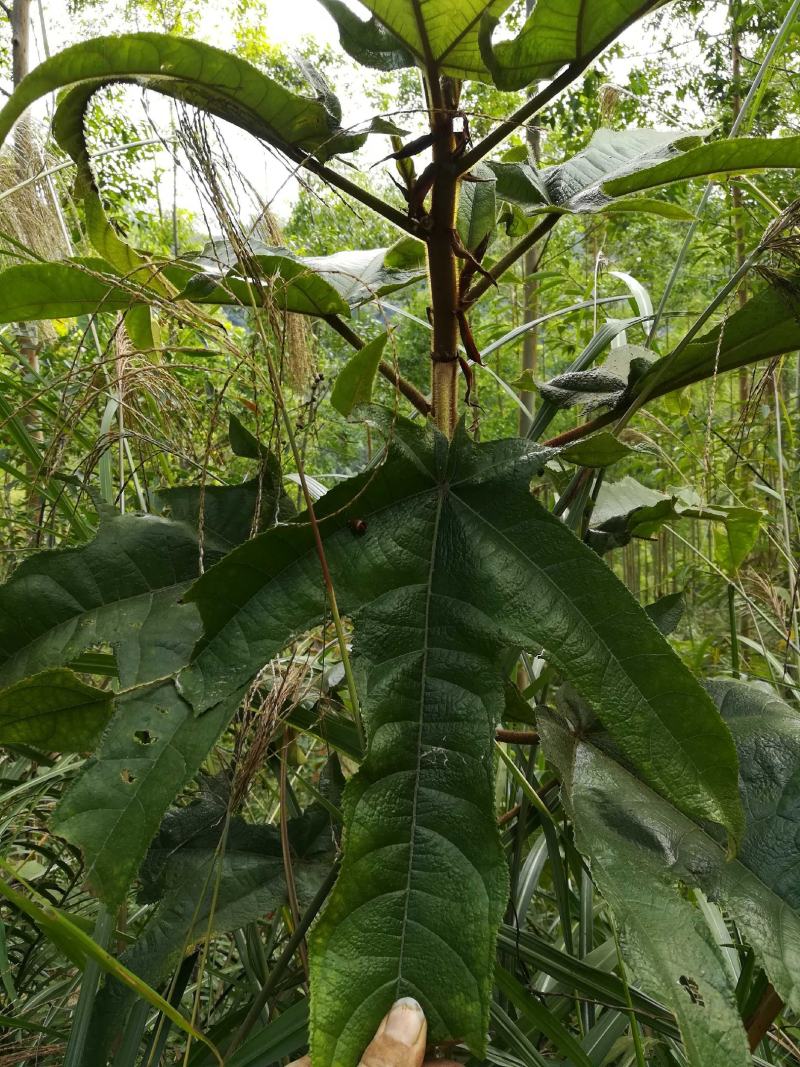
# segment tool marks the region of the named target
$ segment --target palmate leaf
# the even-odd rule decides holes
[[[582,66],[598,55],[628,27],[663,4],[666,0],[536,0],[533,10],[518,35],[511,40],[492,44],[490,39],[496,20],[486,19],[481,40],[483,56],[497,87],[507,90],[521,89],[535,80],[553,77],[563,65],[576,63]]]
[[[487,16],[498,19],[513,0],[425,0],[424,4],[416,0],[365,0],[364,4],[395,40],[411,55],[419,66],[429,65],[455,77],[491,81],[491,74],[481,54],[479,35],[482,20]],[[380,53],[392,55],[392,47],[380,46]]]
[[[83,548],[41,553],[26,560],[0,590],[0,677],[5,682],[66,662],[99,643],[114,648],[122,691],[116,696],[114,713],[97,750],[64,795],[51,824],[53,829],[83,850],[87,881],[112,908],[120,903],[168,804],[184,783],[195,773],[232,712],[232,700],[215,711],[207,723],[196,723],[170,678],[185,664],[200,627],[195,607],[178,602],[200,570],[197,537],[188,526],[152,517],[120,516],[102,521],[96,538]]]
[[[7,685],[45,669],[68,663],[87,649],[99,644],[111,645],[116,653],[121,685],[125,688],[175,673],[183,664],[185,636],[198,631],[195,608],[177,603],[181,595],[198,572],[198,548],[196,538],[187,527],[153,517],[120,516],[102,520],[96,538],[83,548],[42,552],[24,561],[0,590],[0,684]]]
[[[796,1012],[800,1006],[800,899],[797,876],[800,811],[800,717],[771,693],[743,683],[713,682],[709,687],[733,736],[739,755],[741,795],[748,822],[737,857],[731,861],[719,836],[707,823],[686,817],[651,790],[617,756],[606,735],[588,725],[583,714],[572,710],[583,723],[577,730],[563,718],[547,712],[539,720],[547,755],[559,767],[576,829],[576,843],[589,859],[594,877],[625,929],[625,951],[641,984],[675,1011],[693,1067],[725,1067],[729,1064],[750,1064],[729,978],[699,914],[679,890],[680,886],[698,887],[727,911],[780,995]]]
[[[532,499],[527,485],[543,462],[539,448],[519,440],[474,445],[462,425],[450,446],[440,434],[397,420],[385,465],[330,490],[316,507],[341,610],[354,615],[356,662],[369,741],[367,758],[345,791],[345,859],[340,879],[312,936],[312,1052],[318,1066],[354,1064],[392,999],[407,992],[423,1002],[434,1042],[458,1036],[476,1050],[483,1049],[495,931],[506,902],[506,872],[493,812],[492,736],[503,706],[508,648],[543,648],[554,665],[597,704],[609,730],[654,786],[688,812],[718,821],[736,837],[741,827],[733,746],[711,703],[627,591],[592,552]],[[325,595],[310,527],[301,523],[275,528],[232,553],[194,586],[187,598],[201,608],[205,634],[178,685],[199,714],[215,706],[293,637],[317,624],[325,613]],[[361,537],[350,526],[355,517],[366,525]]]

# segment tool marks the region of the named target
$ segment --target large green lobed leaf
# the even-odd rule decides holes
[[[174,676],[187,662],[200,630],[197,608],[178,602],[200,571],[200,545],[195,527],[199,511],[199,490],[186,488],[170,501],[191,524],[131,515],[104,517],[95,540],[80,548],[41,553],[26,560],[0,589],[0,682],[5,685],[72,661],[87,649],[110,645],[115,653],[121,689],[114,697],[114,712],[92,757],[64,794],[52,822],[53,828],[83,851],[87,882],[110,907],[119,906],[170,801],[196,773],[236,708],[240,693],[235,690],[199,724],[175,687]],[[254,522],[257,498],[262,506],[260,523],[271,524],[285,504],[276,463],[263,455],[261,495],[247,486],[220,487],[204,505],[211,535],[204,547],[206,566],[216,561],[232,539],[246,536]]]
[[[221,935],[260,920],[281,908],[288,901],[279,828],[250,823],[239,817],[229,818],[227,794],[203,784],[200,798],[190,805],[168,811],[142,865],[140,903],[155,904],[138,939],[120,955],[120,963],[156,989],[205,936]],[[298,899],[305,908],[329,872],[333,846],[329,816],[319,807],[314,807],[287,823]],[[99,994],[92,1015],[87,1042],[93,1062],[105,1063],[110,1047],[125,1027],[125,1018],[134,999],[123,983],[108,981]]]
[[[609,730],[651,783],[685,811],[724,824],[736,838],[741,826],[733,745],[712,704],[631,596],[601,561],[532,498],[528,485],[543,462],[538,447],[516,440],[475,445],[462,427],[451,445],[440,434],[397,421],[385,465],[329,492],[316,507],[341,610],[353,615],[356,635],[354,648],[369,742],[366,759],[345,792],[345,858],[338,884],[312,936],[312,1051],[318,1066],[354,1064],[387,1006],[400,994],[417,996],[427,1012],[434,1042],[459,1037],[479,1053],[484,1046],[495,932],[506,900],[506,873],[494,819],[491,741],[504,701],[505,656],[510,647],[544,648],[550,660],[596,704]],[[288,640],[318,623],[325,612],[325,596],[310,527],[302,523],[277,528],[243,546],[205,574],[187,596],[201,608],[205,634],[178,685],[199,712],[215,707],[233,687],[244,684]],[[367,526],[360,537],[350,523],[357,517]]]
[[[430,63],[444,72],[460,78],[468,78],[490,81],[491,75],[481,54],[479,35],[482,20],[487,16],[497,19],[510,5],[513,0],[427,0],[423,3],[418,0],[365,0],[365,5],[396,40],[410,52],[420,67]],[[386,55],[387,49],[385,44],[381,50]]]
[[[199,554],[196,539],[187,527],[152,517],[120,516],[104,520],[94,540],[82,548],[42,552],[24,561],[0,590],[0,684],[6,685],[47,668],[69,663],[84,651],[100,643],[115,648],[121,685],[126,687],[174,673],[184,664],[184,642],[198,631],[195,609],[178,603],[179,596],[197,574]]]
[[[628,27],[645,15],[663,4],[666,0],[536,0],[533,10],[518,35],[511,40],[492,44],[489,39],[493,24],[488,19],[481,40],[483,55],[498,88],[509,90],[520,89],[535,80],[553,77],[563,65],[576,63],[583,66],[607,47]]]
[[[720,835],[703,820],[689,818],[651,790],[620,756],[608,737],[574,703],[569,720],[548,712],[538,718],[548,756],[558,765],[576,828],[576,843],[589,859],[594,877],[625,930],[625,948],[638,981],[675,1011],[692,1067],[722,1067],[750,1062],[735,1005],[734,989],[718,949],[695,908],[679,890],[683,886],[698,887],[728,913],[782,998],[796,1011],[800,1006],[800,893],[796,873],[800,855],[800,717],[768,691],[742,683],[724,681],[708,686],[735,740],[739,756],[741,797],[748,820],[736,859],[730,859]]]

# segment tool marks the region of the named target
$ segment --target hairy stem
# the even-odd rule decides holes
[[[426,220],[428,228],[427,252],[432,311],[432,388],[433,416],[439,429],[448,437],[452,436],[457,420],[458,354],[459,331],[458,327],[459,269],[454,247],[454,234],[458,201],[459,180],[453,158],[455,147],[453,116],[457,92],[456,86],[448,79],[442,81],[437,77],[427,79],[431,128],[434,138],[432,153],[435,174],[431,192],[431,208]]]

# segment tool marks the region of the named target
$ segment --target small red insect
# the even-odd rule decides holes
[[[360,518],[352,518],[347,522],[354,535],[363,536],[366,532],[367,528],[367,524],[365,520]]]

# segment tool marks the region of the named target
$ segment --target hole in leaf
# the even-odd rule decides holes
[[[680,984],[686,989],[693,1003],[701,1007],[705,1006],[704,999],[695,980],[686,976],[681,976],[679,980]]]
[[[133,784],[136,780],[135,776],[126,768],[120,772],[120,776],[123,782],[127,784]]]
[[[134,739],[139,743],[143,745],[149,745],[157,741],[157,737],[153,735],[147,730],[138,730],[134,732]]]

